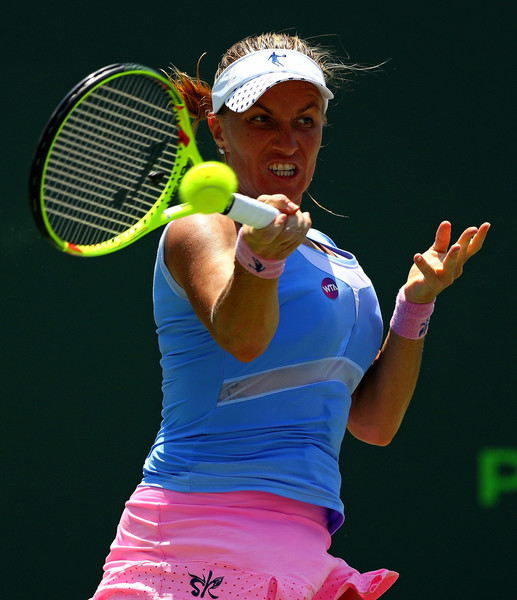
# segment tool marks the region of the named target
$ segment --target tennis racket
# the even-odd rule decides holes
[[[177,194],[183,176],[194,166],[204,164],[195,142],[187,109],[181,96],[169,80],[158,72],[138,64],[113,64],[90,74],[70,91],[54,112],[39,141],[31,167],[29,191],[32,213],[40,232],[62,251],[78,256],[100,256],[122,249],[151,231],[174,219],[198,212],[221,212],[239,222],[260,228],[272,222],[279,212],[272,207],[232,192],[237,188],[229,190],[217,168],[206,169],[201,202],[191,202],[188,194]],[[178,195],[183,202],[171,206]],[[210,163],[227,169],[222,163]]]

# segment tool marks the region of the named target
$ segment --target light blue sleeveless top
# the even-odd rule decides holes
[[[352,393],[377,354],[381,343],[383,326],[376,294],[370,281],[352,255],[336,249],[331,239],[312,229],[307,237],[330,247],[340,256],[336,258],[302,245],[289,257],[279,283],[280,320],[276,333],[267,350],[250,363],[242,363],[220,348],[196,316],[182,288],[174,281],[163,260],[164,232],[159,245],[154,278],[154,307],[163,373],[163,418],[160,430],[145,463],[143,483],[182,492],[212,492],[260,490],[329,508],[329,531],[334,532],[344,520],[340,491],[339,453],[347,422]]]

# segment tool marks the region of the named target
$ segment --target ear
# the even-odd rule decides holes
[[[221,120],[214,112],[209,113],[207,118],[209,127],[212,134],[214,140],[219,149],[225,151],[225,145],[223,132],[223,128],[221,125]]]

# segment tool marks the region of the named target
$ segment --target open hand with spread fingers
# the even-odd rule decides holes
[[[449,247],[451,238],[451,222],[443,221],[438,227],[433,245],[425,253],[417,253],[414,257],[414,263],[410,271],[404,288],[406,300],[415,303],[431,303],[441,291],[450,285],[462,274],[465,262],[481,249],[490,227],[489,223],[485,222],[479,227],[469,227],[462,233],[457,242]]]

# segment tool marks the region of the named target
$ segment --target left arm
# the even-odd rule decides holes
[[[391,441],[399,428],[416,386],[421,361],[424,339],[405,339],[390,329],[380,352],[352,396],[352,403],[349,415],[348,428],[354,437],[371,444],[386,445]],[[451,223],[442,221],[437,231],[434,243],[424,254],[416,254],[404,290],[406,301],[417,304],[431,303],[441,291],[453,283],[462,273],[465,262],[482,247],[490,225],[486,222],[478,228],[472,227],[465,230],[457,242],[449,248],[451,236]]]

